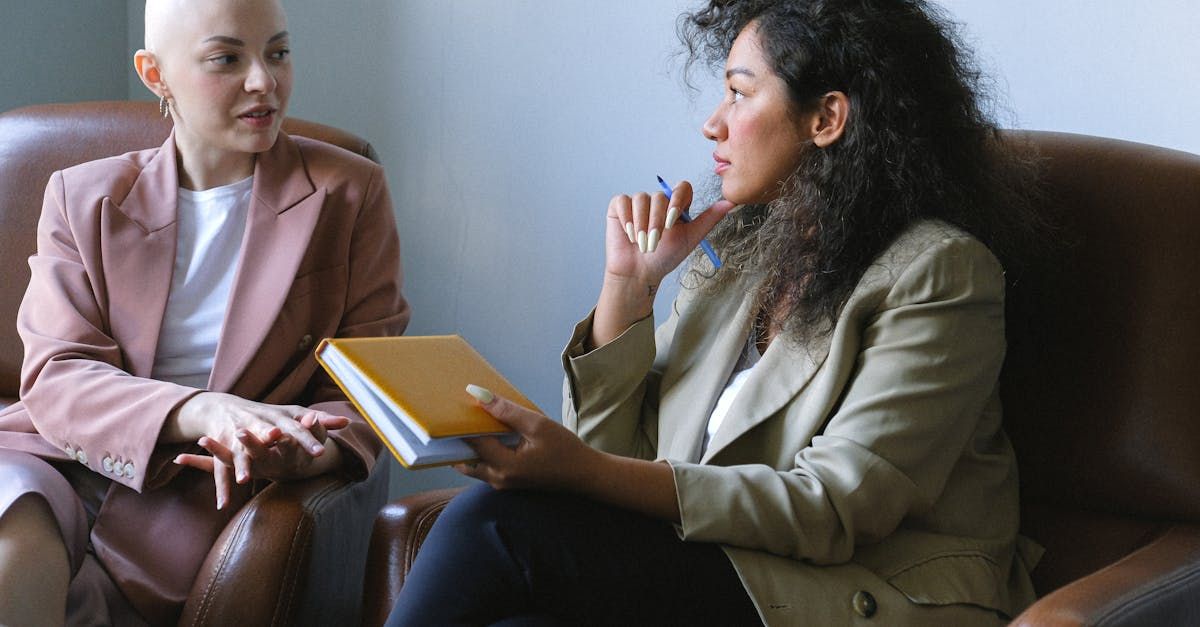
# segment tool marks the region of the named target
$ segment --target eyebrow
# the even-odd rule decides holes
[[[232,37],[220,35],[216,35],[205,39],[202,43],[213,41],[235,46],[245,46],[245,41]],[[288,31],[282,31],[272,36],[268,41],[268,43],[273,43],[289,36]]]
[[[725,78],[727,79],[737,74],[744,75],[752,78],[756,78],[756,74],[749,69],[744,67],[736,67],[728,69],[725,73]]]

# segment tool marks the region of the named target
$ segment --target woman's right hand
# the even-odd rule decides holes
[[[715,226],[735,206],[727,200],[718,201],[687,224],[677,217],[689,209],[693,198],[692,185],[682,180],[673,190],[670,200],[662,191],[652,194],[617,195],[610,201],[607,214],[605,278],[593,323],[591,348],[601,346],[619,335],[633,323],[652,313],[654,298],[663,279],[679,265]]]

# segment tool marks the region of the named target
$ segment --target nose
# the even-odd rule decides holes
[[[277,84],[276,78],[264,61],[259,61],[252,63],[247,74],[244,87],[246,91],[252,93],[271,93],[275,88]]]
[[[724,103],[718,105],[714,111],[704,123],[701,130],[704,137],[712,141],[718,141],[723,140],[726,128],[723,118]]]

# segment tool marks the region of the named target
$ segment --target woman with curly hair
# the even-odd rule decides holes
[[[684,220],[693,193],[686,181],[667,194],[616,195],[607,209],[606,275],[595,311],[577,326],[564,353],[564,417],[562,426],[479,389],[470,390],[486,409],[524,436],[513,450],[488,437],[473,441],[480,460],[459,470],[485,482],[455,497],[429,534],[392,615],[392,624],[704,624],[835,625],[871,617],[883,624],[1000,624],[1034,599],[1029,574],[1040,549],[1018,535],[1017,468],[1002,426],[997,381],[1005,353],[1004,313],[1005,267],[1018,263],[1042,226],[1028,197],[1033,161],[1003,144],[980,104],[979,78],[946,19],[921,0],[715,0],[679,22],[692,61],[724,62],[726,94],[702,129],[713,142],[722,198],[692,220]],[[690,270],[669,319],[655,330],[652,313],[658,285],[691,254]],[[710,235],[721,265],[691,252]]]

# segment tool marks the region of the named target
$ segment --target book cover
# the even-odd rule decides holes
[[[464,391],[467,384],[479,385],[539,413],[540,409],[525,397],[459,335],[355,338],[327,338],[316,348],[316,358],[403,465],[412,468],[451,464],[474,459],[474,453],[462,438],[493,434],[513,445],[519,437],[484,410]]]

